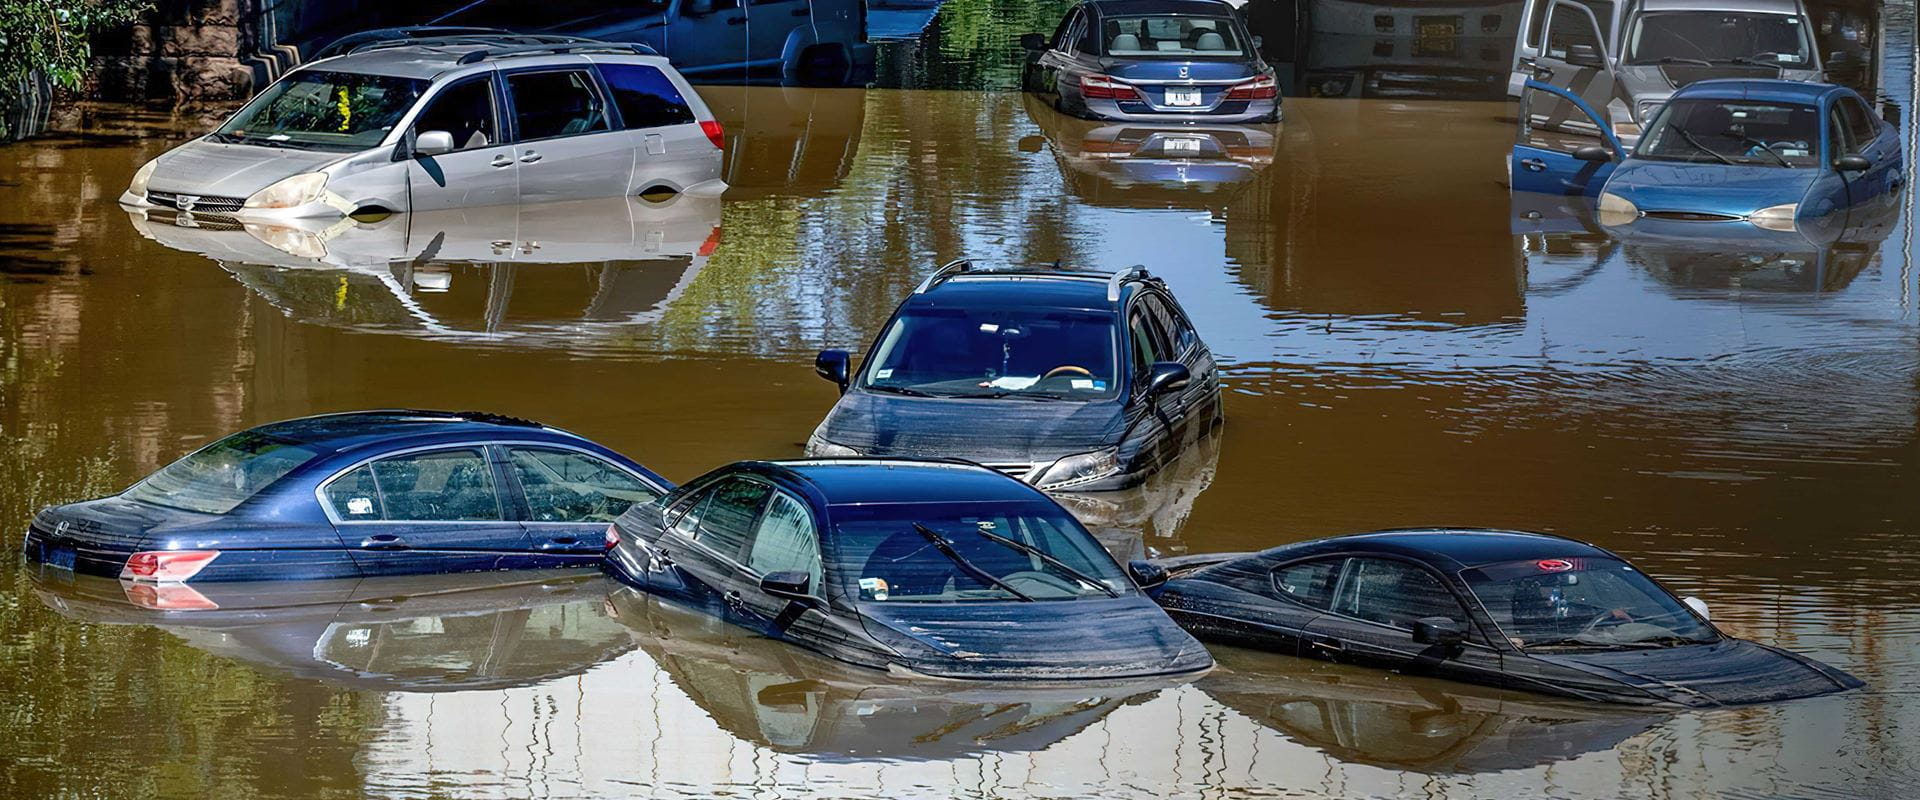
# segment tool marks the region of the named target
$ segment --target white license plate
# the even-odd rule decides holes
[[[1202,104],[1202,94],[1200,88],[1190,89],[1167,89],[1165,93],[1165,103],[1171,107],[1196,107]]]
[[[1201,139],[1185,137],[1163,139],[1162,147],[1163,153],[1174,154],[1200,154],[1202,147]]]

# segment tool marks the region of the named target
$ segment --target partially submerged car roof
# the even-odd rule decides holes
[[[541,438],[578,439],[575,435],[528,420],[482,412],[451,412],[399,409],[326,414],[270,423],[251,430],[302,444],[334,451],[344,451],[375,442],[404,445],[410,440],[470,436],[474,438],[498,438],[506,434],[545,434]]]
[[[884,458],[844,458],[748,462],[741,466],[810,486],[829,506],[850,505],[1028,501],[1045,498],[1037,489],[989,468],[964,461]]]
[[[908,298],[902,307],[959,308],[983,307],[1006,308],[1045,308],[1091,310],[1112,310],[1119,307],[1140,282],[1159,282],[1143,268],[1132,267],[1113,273],[1056,269],[1016,269],[976,271],[953,262],[931,276]]]
[[[1674,94],[1673,99],[1729,99],[1817,105],[1825,95],[1846,91],[1838,85],[1773,79],[1717,79],[1696,82],[1686,86]]]
[[[1338,536],[1272,548],[1267,553],[1313,545],[1330,549],[1348,549],[1357,547],[1406,556],[1453,569],[1468,568],[1487,564],[1543,558],[1585,557],[1590,558],[1618,558],[1606,550],[1578,540],[1548,534],[1494,529],[1448,528],[1398,529]]]

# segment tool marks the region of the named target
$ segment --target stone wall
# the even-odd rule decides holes
[[[255,75],[241,60],[251,49],[251,37],[247,32],[250,13],[258,0],[157,0],[155,9],[126,31],[102,39],[95,47],[97,66],[86,93],[101,100],[166,101],[179,105],[231,102],[251,95]]]

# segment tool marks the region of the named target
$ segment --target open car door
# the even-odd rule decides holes
[[[1603,125],[1598,111],[1577,94],[1551,84],[1529,79],[1523,86],[1518,117],[1518,131],[1510,159],[1510,187],[1513,191],[1597,197],[1609,176],[1625,155],[1622,145],[1609,126]],[[1541,99],[1549,99],[1583,116],[1587,124],[1581,128],[1553,127],[1538,123],[1532,109]]]
[[[1512,81],[1517,95],[1524,93],[1525,81],[1537,81],[1551,84],[1579,96],[1595,109],[1608,109],[1615,98],[1615,78],[1611,65],[1607,34],[1608,30],[1587,4],[1573,0],[1534,0],[1546,4],[1544,15],[1537,18],[1541,27],[1539,45],[1532,55],[1516,56],[1516,68]],[[1556,98],[1536,98],[1530,110],[1535,125],[1562,129],[1589,130],[1595,127],[1589,116]],[[1615,4],[1601,2],[1601,11],[1610,13]],[[1600,122],[1607,122],[1607,116],[1599,115]]]

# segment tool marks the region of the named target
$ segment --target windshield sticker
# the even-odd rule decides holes
[[[894,374],[894,369],[890,368],[876,370],[876,378],[882,380],[888,379]]]
[[[883,578],[864,577],[859,580],[861,598],[879,601],[884,601],[888,599],[889,585]]]
[[[1070,379],[1070,386],[1074,389],[1091,389],[1095,388],[1095,381],[1091,379],[1077,379]]]
[[[997,324],[993,323],[982,323],[979,327],[979,331],[986,333],[997,333],[1001,327]]]
[[[1543,571],[1548,572],[1564,572],[1574,569],[1574,564],[1569,561],[1561,559],[1547,559],[1538,561],[1536,565]]]

